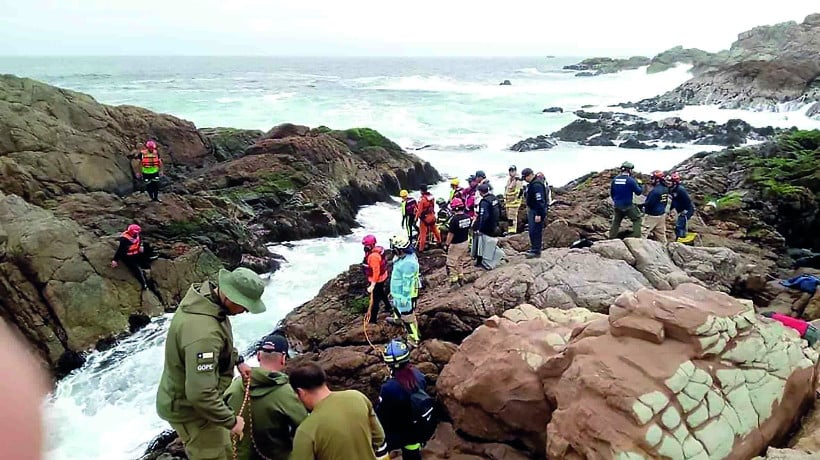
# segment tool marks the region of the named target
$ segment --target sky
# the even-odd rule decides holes
[[[679,44],[714,51],[727,48],[739,33],[755,26],[791,20],[802,21],[807,14],[820,11],[817,0],[688,0],[681,2],[650,0],[413,0],[409,1],[369,0],[0,0],[0,55],[242,55],[339,56],[561,56],[653,54]]]

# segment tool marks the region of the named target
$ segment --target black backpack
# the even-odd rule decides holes
[[[412,418],[412,422],[418,442],[425,442],[430,439],[435,431],[437,424],[437,420],[435,416],[435,400],[425,391],[421,387],[417,387],[410,395],[410,402]]]

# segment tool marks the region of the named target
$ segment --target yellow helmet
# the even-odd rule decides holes
[[[408,196],[408,194],[409,194],[407,190],[401,190],[399,195],[403,198]]]
[[[453,178],[450,182],[451,185],[453,186],[457,186],[461,183],[460,182],[458,178]]]

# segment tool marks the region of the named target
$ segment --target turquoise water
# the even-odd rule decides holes
[[[649,76],[642,69],[592,78],[577,78],[559,68],[578,59],[514,58],[336,59],[172,57],[158,58],[0,58],[0,73],[12,73],[88,93],[107,104],[133,104],[191,120],[201,127],[214,126],[266,129],[283,122],[339,128],[367,126],[377,129],[407,149],[430,145],[434,147],[416,152],[445,174],[463,178],[480,168],[500,185],[510,164],[542,170],[551,184],[559,185],[593,170],[602,170],[630,159],[642,171],[669,168],[707,146],[689,146],[669,151],[637,151],[562,143],[552,150],[522,153],[506,151],[507,147],[526,137],[553,132],[575,119],[571,112],[589,104],[600,106],[648,97],[667,91],[688,78],[685,67]],[[166,320],[162,317],[112,350],[92,354],[86,366],[61,381],[45,406],[47,425],[46,446],[49,460],[132,459],[139,457],[150,438],[168,426],[154,414],[154,396],[161,369]],[[240,317],[234,322],[236,340],[241,349],[269,331],[290,310],[314,296],[325,282],[361,258],[360,238],[369,231],[383,240],[399,229],[398,205],[394,202],[367,207],[358,214],[362,228],[343,238],[308,240],[271,248],[290,260],[270,278],[265,298],[269,311],[263,315]],[[677,114],[687,119],[723,121],[738,116],[757,125],[792,124],[820,125],[789,114],[756,113],[699,107],[673,113],[649,115],[655,119]],[[542,108],[563,106],[565,114],[541,114]],[[513,86],[497,85],[508,78]],[[433,192],[445,193],[441,184]]]

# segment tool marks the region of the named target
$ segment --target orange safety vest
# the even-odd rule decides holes
[[[161,166],[161,161],[158,154],[158,151],[155,150],[153,151],[145,149],[141,151],[141,166],[144,168],[157,168]]]
[[[139,254],[140,251],[141,241],[139,236],[132,238],[127,232],[123,232],[121,236],[130,242],[132,244],[128,247],[127,254],[129,256],[133,256]]]

